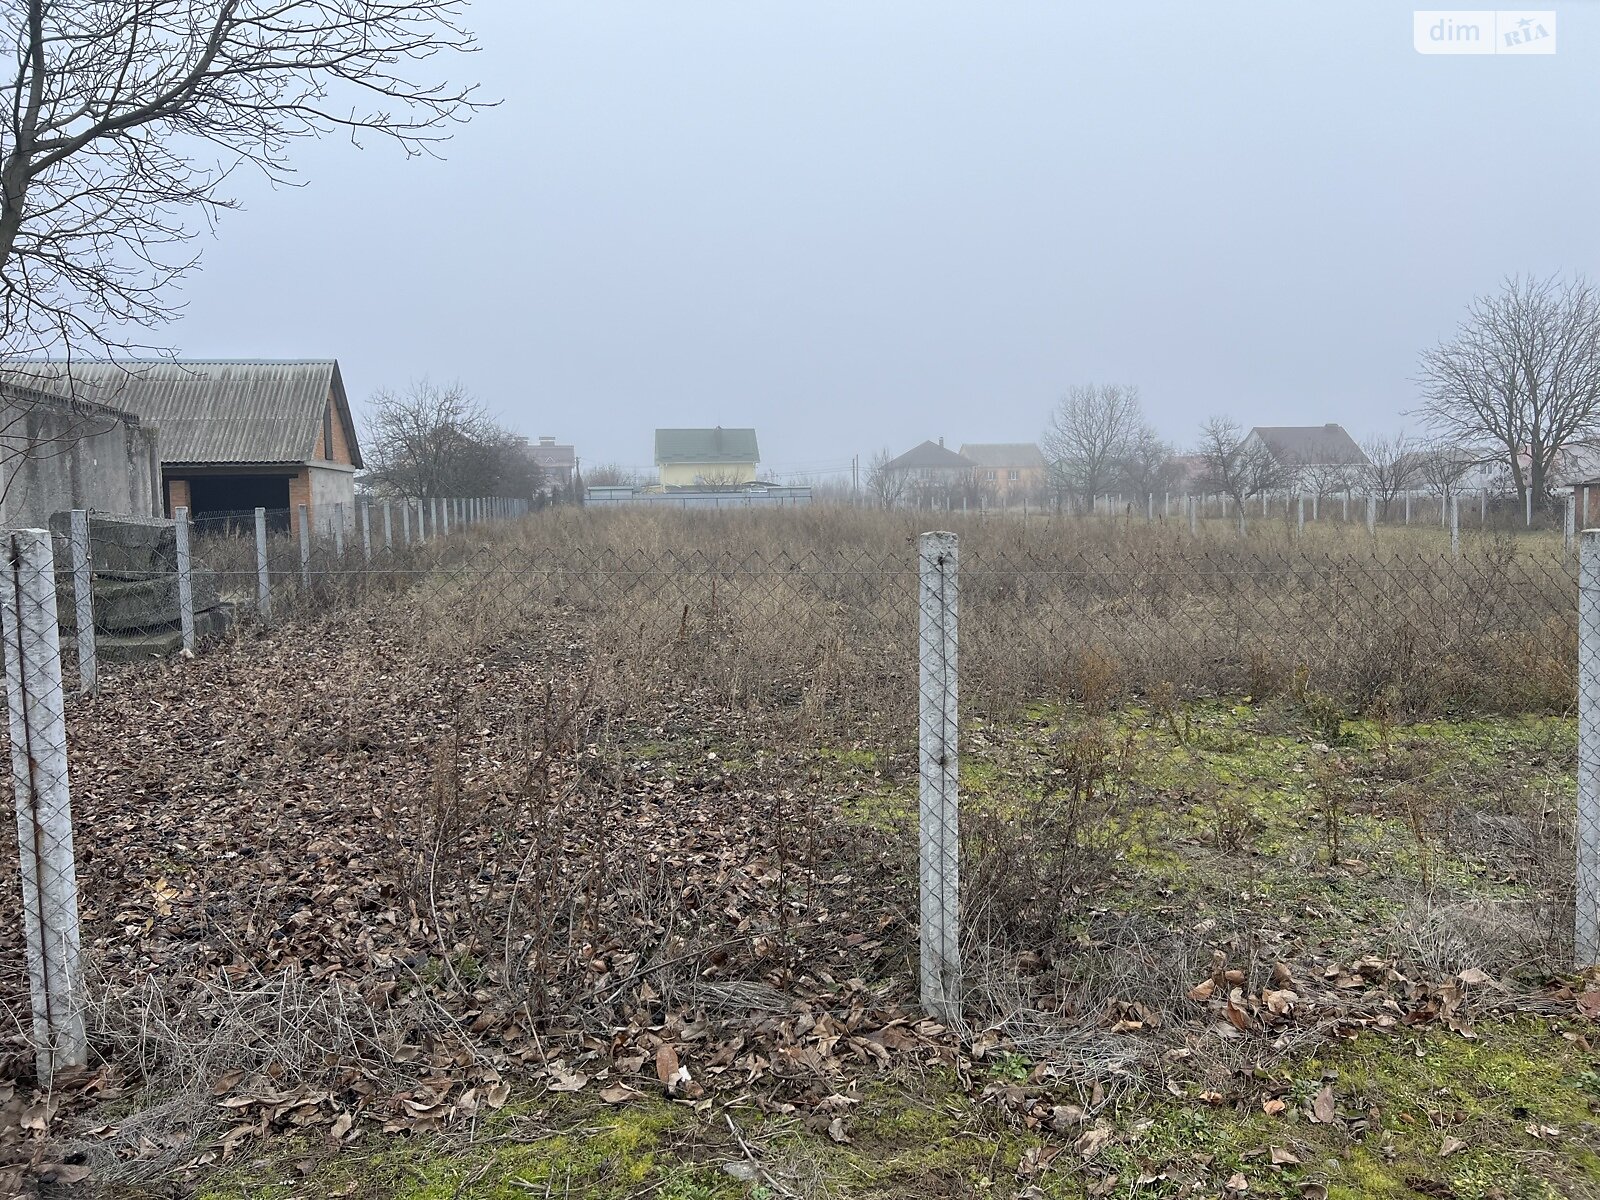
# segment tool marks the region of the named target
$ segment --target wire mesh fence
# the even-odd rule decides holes
[[[101,739],[113,707],[64,705],[77,752],[178,820],[193,811],[210,854],[228,843],[227,813],[301,791],[325,796],[304,818],[303,854],[319,871],[372,876],[363,904],[387,926],[341,954],[384,987],[404,969],[472,973],[461,1001],[540,1012],[615,1012],[614,981],[692,961],[681,995],[703,1005],[711,987],[790,988],[770,945],[916,937],[921,1004],[950,1027],[962,1026],[977,927],[1016,901],[1020,855],[1075,836],[1046,807],[1104,769],[1073,742],[1040,779],[977,807],[963,793],[962,753],[1077,711],[1129,705],[1154,719],[1177,698],[1229,697],[1431,717],[1579,712],[1576,957],[1595,957],[1599,782],[1600,575],[1587,537],[1580,562],[1554,548],[1465,535],[1428,544],[1186,536],[1181,521],[1139,537],[991,523],[918,538],[914,527],[805,517],[775,529],[758,518],[662,526],[621,519],[484,522],[449,505],[365,505],[320,528],[296,511],[208,514],[191,520],[185,556],[175,527],[87,521],[101,687],[181,710],[182,766],[125,764],[128,745],[155,745],[131,724]],[[309,899],[320,885],[295,879],[281,912],[235,911],[222,882],[184,909],[181,945],[118,960],[145,982],[164,970],[197,1011],[217,1012],[205,971],[275,971],[302,927],[322,929]],[[917,780],[912,819],[890,818],[882,877],[842,869],[860,836],[808,826],[813,794],[794,764],[864,761],[885,790]],[[705,825],[727,817],[699,798],[731,757],[748,757],[759,780],[736,824],[750,860],[701,876]],[[652,794],[629,765],[645,746],[702,728],[722,738],[680,783]],[[29,969],[37,931],[0,929],[0,1003],[13,1012],[61,1011]],[[99,964],[126,938],[143,948],[181,903],[157,877],[151,928],[120,934],[116,879],[92,881]],[[66,528],[45,601],[68,653],[83,622]],[[118,658],[152,662],[187,644],[221,669],[191,698],[185,669],[118,677]],[[271,722],[284,709],[301,724],[229,749],[228,726]],[[10,706],[14,767],[33,701],[13,689]],[[59,694],[62,654],[41,634],[48,671],[29,686]],[[318,709],[289,675],[291,660],[334,694]],[[83,1035],[31,1030],[31,1044],[70,1054]],[[20,847],[38,840],[20,816],[41,787],[17,777]],[[770,886],[784,899],[753,915],[748,895]],[[98,822],[90,837],[128,837],[126,820]]]

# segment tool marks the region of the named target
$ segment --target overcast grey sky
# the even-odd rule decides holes
[[[575,442],[584,461],[649,464],[655,425],[755,425],[769,474],[848,465],[851,456],[943,435],[949,442],[1033,440],[1067,385],[1111,380],[1140,384],[1149,416],[1175,441],[1191,441],[1205,416],[1226,411],[1247,424],[1342,421],[1358,436],[1403,425],[1418,351],[1452,328],[1469,298],[1515,271],[1597,273],[1600,3],[1560,4],[1555,56],[1420,56],[1413,48],[1410,4],[986,0],[477,0],[470,17],[484,51],[461,65],[504,102],[460,131],[443,162],[407,161],[386,145],[356,151],[340,139],[296,148],[306,188],[278,191],[241,179],[242,212],[228,215],[186,291],[188,313],[169,335],[185,356],[338,356],[354,400],[422,374],[462,380],[519,431]]]

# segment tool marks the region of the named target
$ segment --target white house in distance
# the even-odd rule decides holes
[[[751,428],[658,428],[655,432],[655,460],[660,485],[664,487],[735,487],[754,482],[757,478],[756,469],[760,460],[755,430]]]
[[[1345,429],[1336,422],[1317,426],[1253,427],[1241,443],[1241,450],[1261,445],[1278,466],[1298,477],[1313,473],[1326,478],[1333,474],[1348,475],[1346,486],[1353,482],[1359,472],[1370,465],[1366,454]]]

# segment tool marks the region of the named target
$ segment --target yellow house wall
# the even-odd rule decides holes
[[[756,480],[756,463],[705,463],[701,464],[685,463],[662,464],[658,467],[660,483],[664,486],[676,486],[691,487],[701,480],[712,479],[719,483],[747,483]]]

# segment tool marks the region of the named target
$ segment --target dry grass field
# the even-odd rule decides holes
[[[814,509],[771,513],[568,512],[463,533],[367,567],[319,554],[312,593],[194,658],[123,670],[68,712],[95,1065],[45,1094],[31,1077],[20,932],[0,927],[0,1182],[44,1194],[91,1186],[115,1195],[237,1197],[595,1197],[1600,1196],[1598,993],[1570,974],[1576,573],[1557,536],[1467,535],[1459,561],[1436,529],[1255,527],[1068,521],[939,516],[960,534],[964,1026],[946,1029],[916,1008],[916,515]],[[0,892],[16,895],[14,850],[0,850]]]

